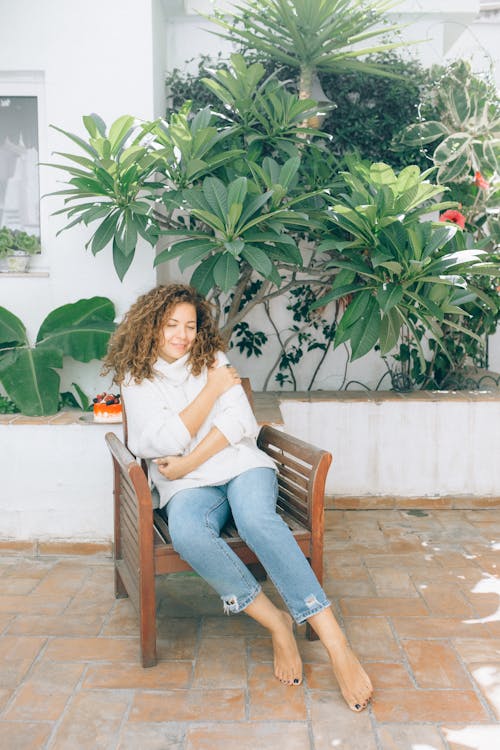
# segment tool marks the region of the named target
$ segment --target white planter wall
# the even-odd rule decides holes
[[[113,519],[112,461],[104,442],[105,432],[113,431],[122,438],[121,425],[75,425],[0,425],[0,444],[2,483],[0,494],[0,537],[27,540],[109,541],[112,537]]]
[[[499,497],[500,490],[500,397],[475,393],[454,396],[422,394],[399,396],[378,394],[342,393],[322,401],[319,393],[312,403],[285,399],[280,404],[286,430],[294,435],[331,451],[334,459],[327,483],[327,494],[337,496],[449,497],[456,496]]]
[[[282,400],[281,407],[285,431],[333,452],[334,460],[327,482],[327,496],[365,498],[380,496],[407,499],[434,498],[452,497],[499,498],[500,492],[500,398],[476,393],[454,397],[376,395],[342,394],[316,395],[315,400]],[[0,538],[37,540],[108,541],[112,538],[112,463],[103,439],[110,426],[89,424],[55,425],[0,425],[0,467],[2,482],[0,493]],[[112,430],[121,437],[121,425],[115,425]]]

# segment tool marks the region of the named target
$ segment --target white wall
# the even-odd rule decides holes
[[[41,162],[54,161],[53,151],[76,151],[72,144],[48,125],[53,124],[80,135],[84,134],[82,115],[96,111],[108,124],[121,115],[127,113],[150,120],[163,111],[163,88],[157,84],[164,72],[164,51],[161,47],[161,73],[156,72],[159,66],[158,47],[153,45],[153,17],[158,35],[159,0],[87,0],[83,3],[54,0],[35,1],[31,0],[0,0],[0,87],[10,82],[12,94],[20,74],[28,88],[32,70],[42,77],[39,119],[40,158]],[[42,254],[32,267],[48,271],[49,276],[40,278],[7,278],[5,274],[0,276],[0,304],[23,319],[33,340],[45,315],[55,307],[85,297],[103,295],[112,298],[120,315],[139,294],[156,283],[152,264],[154,253],[145,243],[137,249],[136,258],[122,284],[114,272],[109,247],[95,258],[83,248],[91,235],[90,230],[75,228],[56,237],[56,232],[67,222],[49,215],[61,206],[60,199],[44,198],[41,203]],[[61,189],[60,174],[47,167],[40,167],[41,194]],[[83,385],[90,391],[96,387],[95,367],[86,368]]]

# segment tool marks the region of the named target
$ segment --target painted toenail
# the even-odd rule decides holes
[[[298,685],[300,681],[298,680],[300,679],[296,678],[293,680],[293,684]]]
[[[361,705],[359,704],[355,704],[355,708],[356,710],[360,710],[361,709]]]

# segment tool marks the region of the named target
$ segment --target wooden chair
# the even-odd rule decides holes
[[[114,535],[115,597],[130,597],[139,615],[142,667],[148,667],[156,665],[156,614],[155,575],[191,570],[190,566],[173,549],[167,524],[161,514],[153,508],[152,494],[147,476],[145,462],[139,463],[127,447],[127,427],[124,413],[124,443],[113,433],[107,433],[105,438],[112,455],[114,474]],[[258,446],[274,460],[277,466],[279,490],[278,509],[310,563],[320,583],[323,577],[324,491],[326,478],[332,459],[330,454],[269,426],[263,426],[258,437]],[[250,566],[258,564],[258,559],[238,535],[233,522],[224,527],[222,536],[244,563]],[[313,641],[317,637],[308,623],[306,636]],[[243,384],[252,404],[248,380]]]

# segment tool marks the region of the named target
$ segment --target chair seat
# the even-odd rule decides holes
[[[167,524],[163,516],[156,509],[153,513],[155,573],[160,574],[168,572],[178,572],[191,570],[190,566],[178,556],[173,547]],[[240,537],[232,519],[223,528],[221,536],[245,564],[258,562],[258,558]],[[309,557],[312,537],[311,532],[299,523],[289,514],[278,508],[278,512],[287,524],[298,544],[306,556]]]

